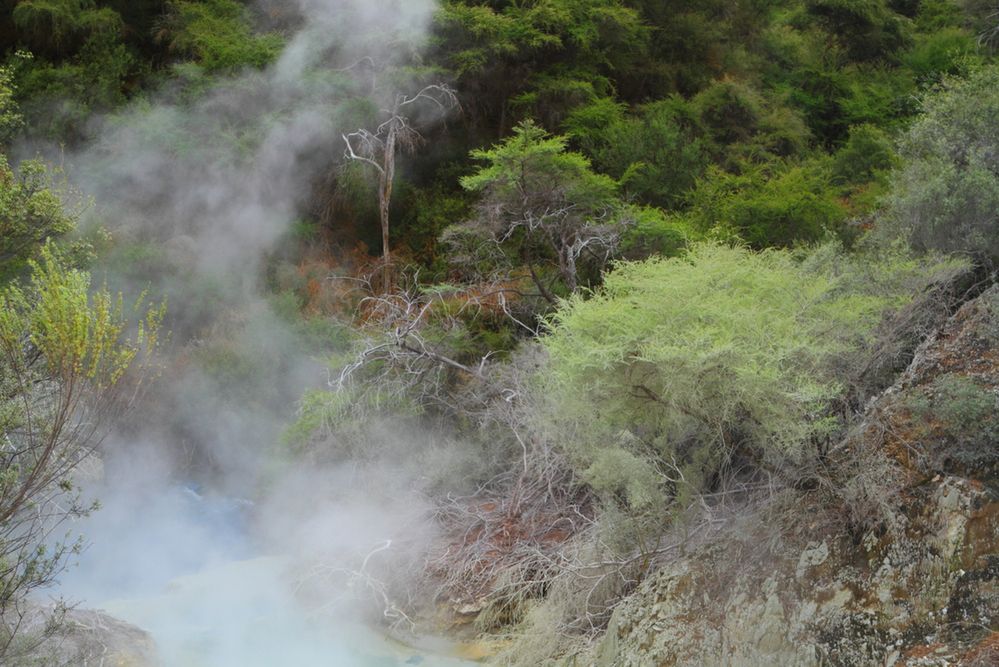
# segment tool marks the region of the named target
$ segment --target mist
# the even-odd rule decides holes
[[[262,71],[248,71],[207,87],[199,72],[181,67],[173,84],[114,115],[93,120],[87,145],[69,153],[32,145],[25,151],[58,153],[71,182],[94,201],[81,226],[86,233],[106,229],[114,241],[93,274],[118,290],[167,300],[169,340],[161,376],[130,417],[103,445],[102,466],[79,479],[87,497],[99,500],[103,509],[72,527],[89,545],[54,592],[83,607],[102,609],[151,633],[162,665],[391,665],[414,659],[414,652],[377,636],[375,621],[406,631],[408,622],[382,582],[419,566],[419,553],[434,533],[411,461],[296,467],[280,454],[280,439],[304,390],[326,383],[323,349],[306,339],[265,284],[268,262],[308,207],[315,185],[344,152],[340,133],[351,131],[350,100],[394,94],[379,78],[381,69],[414,61],[424,43],[435,3],[423,0],[271,0],[258,7],[287,33],[286,46],[277,61]],[[394,451],[406,451],[405,436],[385,431]],[[424,664],[453,664],[449,658],[419,655]]]

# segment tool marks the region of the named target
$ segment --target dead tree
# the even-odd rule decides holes
[[[401,151],[412,152],[425,140],[410,116],[429,106],[434,120],[439,119],[458,108],[458,102],[455,92],[446,84],[433,84],[423,88],[414,95],[396,94],[390,108],[380,111],[387,118],[372,131],[362,128],[342,136],[346,146],[345,157],[368,164],[376,170],[379,176],[378,191],[383,263],[383,291],[389,292],[391,285],[390,221],[389,217],[397,154]]]
[[[371,335],[353,362],[342,368],[337,378],[330,380],[330,387],[337,392],[353,382],[358,371],[363,368],[381,368],[376,376],[365,376],[363,384],[381,387],[396,386],[399,392],[416,397],[420,403],[445,403],[449,402],[446,371],[456,371],[471,377],[481,378],[491,354],[486,354],[473,365],[462,363],[427,331],[434,331],[439,334],[461,327],[460,316],[463,309],[477,307],[472,303],[468,303],[456,313],[437,315],[434,307],[445,305],[441,294],[434,293],[426,294],[415,291],[397,290],[392,293],[365,299],[363,304],[367,319],[366,329]]]

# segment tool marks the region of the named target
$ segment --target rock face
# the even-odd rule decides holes
[[[648,667],[654,665],[779,665],[809,667],[823,665],[999,665],[999,368],[999,289],[993,288],[961,308],[940,332],[922,345],[902,379],[869,406],[864,421],[838,450],[839,458],[855,456],[858,479],[878,479],[869,460],[886,462],[897,484],[885,487],[880,521],[857,531],[854,523],[822,517],[820,503],[811,508],[806,501],[778,527],[782,547],[757,563],[722,556],[709,546],[700,547],[656,573],[616,609],[607,632],[587,662],[605,667]],[[881,457],[858,457],[857,452],[868,452]],[[724,568],[736,568],[734,576],[725,576]],[[877,501],[880,489],[867,493]]]
[[[76,667],[101,665],[105,667],[152,667],[158,664],[155,657],[155,646],[150,636],[143,630],[99,611],[89,610],[69,610],[54,631],[42,634],[47,621],[51,616],[51,610],[36,608],[28,612],[22,634],[23,640],[31,646],[30,653],[14,664]],[[45,636],[36,643],[32,636]]]

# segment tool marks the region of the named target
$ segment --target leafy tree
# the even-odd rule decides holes
[[[655,255],[671,257],[680,255],[691,242],[704,239],[705,235],[702,230],[696,229],[685,216],[677,214],[668,214],[655,207],[630,206],[625,214],[630,223],[622,236],[618,253],[622,259],[639,260]]]
[[[705,126],[717,143],[725,145],[748,140],[758,129],[763,111],[763,102],[759,95],[747,86],[731,81],[720,81],[705,89],[694,98],[693,105]]]
[[[65,143],[76,143],[84,138],[87,124],[93,113],[109,111],[125,102],[128,80],[135,75],[138,65],[130,51],[115,37],[99,35],[86,41],[77,53],[56,64],[40,58],[31,57],[21,60],[16,69],[19,94],[28,122],[28,132]]]
[[[469,112],[475,119],[490,119],[498,123],[497,133],[503,136],[511,124],[511,103],[516,102],[523,113],[554,120],[564,116],[572,102],[583,103],[592,100],[592,95],[610,91],[607,75],[614,71],[626,71],[642,60],[650,34],[637,12],[618,0],[539,0],[532,2],[465,3],[452,0],[444,4],[437,18],[437,51],[440,62],[456,73],[458,88]]]
[[[909,32],[904,18],[893,12],[884,0],[807,0],[808,11],[816,17],[832,37],[843,46],[851,60],[862,61],[891,57],[909,42]]]
[[[849,122],[845,117],[844,100],[850,96],[849,82],[843,72],[837,68],[810,66],[796,69],[793,73],[793,87],[790,95],[792,102],[802,109],[809,127],[817,139],[828,145],[833,144],[841,140],[848,130]]]
[[[863,13],[881,2],[846,2],[808,2],[809,11],[793,10],[781,15],[766,32],[759,48],[764,59],[759,65],[766,83],[761,92],[777,91],[801,111],[814,137],[828,147],[836,146],[844,140],[851,126],[868,122],[884,126],[914,113],[915,109],[910,101],[916,81],[912,71],[904,65],[909,42],[907,38],[898,43],[890,54],[856,55],[844,42],[855,40],[861,47],[870,46],[876,51],[881,48],[850,32],[851,28],[835,28],[840,20],[849,24],[848,16],[855,11]],[[873,9],[887,20],[907,27],[910,20],[883,7]]]
[[[966,67],[980,60],[977,54],[977,45],[973,37],[964,30],[956,27],[949,27],[924,35],[920,35],[915,44],[903,57],[904,63],[912,72],[916,80],[925,83],[935,83],[943,76],[961,74]]]
[[[20,0],[13,9],[12,17],[27,48],[39,55],[51,57],[62,57],[75,52],[90,38],[101,35],[119,36],[123,28],[121,16],[111,8],[98,6],[96,0]]]
[[[703,126],[688,104],[677,96],[642,106],[633,116],[625,116],[603,101],[579,109],[573,113],[567,123],[568,133],[594,156],[594,162],[601,171],[621,180],[624,192],[635,196],[642,202],[666,208],[676,208],[706,166],[708,159],[708,140],[704,137]]]
[[[574,146],[579,147],[585,154],[594,154],[605,142],[604,136],[610,127],[622,123],[627,119],[628,105],[621,102],[610,96],[602,96],[572,110],[562,124],[567,136],[571,138]]]
[[[23,162],[16,171],[10,168],[6,156],[0,153],[0,281],[8,280],[22,271],[28,261],[36,256],[46,240],[66,234],[74,228],[76,211],[64,209],[64,202],[55,186],[52,171],[39,161]]]
[[[752,87],[744,83],[731,80],[723,80],[711,84],[692,99],[690,105],[706,135],[716,146],[716,152],[730,159],[742,154],[746,157],[756,160],[778,157],[789,157],[802,154],[811,140],[809,131],[799,114],[786,106],[778,99],[768,99]]]
[[[577,67],[565,66],[542,71],[530,77],[526,85],[526,91],[511,97],[509,101],[510,108],[517,118],[534,118],[546,127],[558,128],[562,125],[576,108],[596,101],[613,93],[612,83],[605,77]]]
[[[10,67],[0,67],[0,152],[23,124],[23,117],[14,98],[13,73]]]
[[[950,78],[924,98],[924,111],[904,137],[900,149],[903,166],[893,179],[886,213],[879,220],[880,234],[887,237],[905,236],[916,249],[967,253],[986,263],[999,261],[999,105],[999,68],[987,67],[976,71],[966,79]]]
[[[72,481],[72,472],[99,444],[111,421],[127,408],[140,390],[157,344],[162,308],[135,306],[139,321],[134,334],[128,334],[131,319],[120,296],[116,297],[104,289],[91,290],[90,276],[68,267],[52,245],[43,247],[38,261],[30,260],[31,280],[25,288],[12,283],[0,291],[0,467],[0,658],[9,658],[29,593],[51,583],[80,544],[51,540],[60,523],[93,509],[81,503]]]
[[[834,154],[832,170],[834,180],[840,183],[859,184],[881,179],[896,165],[897,159],[892,142],[886,133],[876,126],[865,124],[851,128],[849,138],[842,148]]]
[[[64,142],[75,142],[80,138],[91,114],[96,111],[108,111],[126,101],[126,89],[139,75],[142,66],[124,42],[124,28],[117,29],[87,30],[73,46],[57,52],[38,47],[38,54],[21,49],[10,56],[7,66],[16,84],[17,97],[26,119],[29,133]],[[32,44],[31,31],[20,32],[19,44]]]
[[[617,215],[620,211],[616,182],[612,178],[592,172],[590,163],[583,155],[566,150],[567,138],[559,136],[550,136],[530,120],[516,126],[511,137],[490,149],[472,151],[472,157],[486,162],[477,172],[462,179],[462,187],[482,195],[477,217],[444,233],[452,246],[474,263],[492,258],[493,268],[506,272],[517,266],[526,266],[541,295],[552,304],[556,298],[537,266],[542,263],[551,266],[570,293],[579,290],[587,264],[597,270],[606,263],[619,241],[622,224]]]
[[[253,33],[244,5],[234,0],[171,0],[167,5],[168,9],[156,32],[156,39],[165,44],[171,53],[192,58],[209,71],[231,70],[246,67],[262,67],[271,62],[279,53],[282,42],[281,36],[274,34],[257,35]]]
[[[735,3],[722,0],[629,0],[626,4],[637,9],[652,33],[648,48],[649,56],[633,64],[629,71],[618,74],[621,88],[629,93],[628,97],[637,100],[650,100],[674,92],[689,96],[695,94],[716,79],[740,69],[743,63],[752,59],[745,47],[755,42],[775,12],[785,3],[754,0]]]

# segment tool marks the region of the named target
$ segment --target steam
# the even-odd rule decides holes
[[[372,573],[408,563],[432,534],[412,476],[386,465],[315,470],[274,468],[272,454],[296,402],[306,388],[322,385],[325,375],[290,319],[276,309],[263,284],[265,262],[308,204],[314,183],[343,151],[339,136],[355,127],[338,127],[341,107],[352,98],[380,93],[382,66],[411,62],[423,44],[435,3],[429,0],[262,0],[261,8],[292,30],[279,60],[263,71],[248,71],[207,89],[199,73],[182,67],[178,83],[91,127],[94,138],[85,149],[64,157],[70,179],[97,202],[86,224],[105,226],[120,243],[110,262],[94,272],[125,291],[167,295],[173,343],[164,375],[130,424],[107,441],[104,474],[86,484],[86,492],[100,499],[104,509],[77,527],[92,545],[64,580],[61,592],[85,606],[101,606],[152,631],[165,665],[362,664],[341,629],[372,609],[384,610],[386,598]]]
[[[335,126],[338,107],[351,97],[379,92],[373,74],[365,77],[365,64],[383,68],[406,61],[422,43],[434,4],[425,0],[299,0],[300,25],[276,63],[262,72],[246,72],[189,101],[186,90],[167,91],[156,104],[138,104],[125,113],[102,121],[94,147],[75,158],[78,182],[95,197],[117,231],[140,231],[160,240],[174,240],[175,259],[188,259],[196,271],[214,276],[253,276],[252,269],[285,231],[309,198],[311,179],[342,150],[337,141],[344,128]]]

